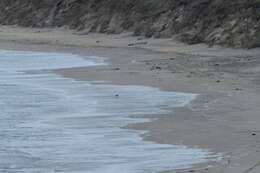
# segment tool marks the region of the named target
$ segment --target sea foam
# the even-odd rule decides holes
[[[150,119],[130,118],[129,115],[159,114],[170,113],[164,108],[175,107],[181,107],[186,105],[196,98],[196,94],[172,92],[165,92],[153,87],[137,86],[97,85],[62,77],[49,72],[26,73],[22,71],[78,67],[98,65],[104,65],[104,60],[99,57],[87,57],[83,58],[77,55],[69,54],[33,52],[8,51],[0,51],[0,69],[1,73],[0,80],[0,172],[15,173],[49,173],[60,172],[83,173],[148,173],[166,170],[185,168],[189,167],[193,164],[204,162],[212,155],[208,151],[196,148],[190,148],[180,145],[172,145],[160,144],[153,142],[143,141],[140,135],[145,132],[119,128],[130,123],[137,123],[150,121]]]

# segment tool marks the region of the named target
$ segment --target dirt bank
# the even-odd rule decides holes
[[[194,44],[203,42],[212,45],[217,44],[235,47],[252,48],[260,46],[260,0],[238,0],[234,1],[226,0],[130,0],[84,0],[86,1],[78,0],[2,0],[0,3],[0,24],[40,27],[62,27],[66,26],[72,29],[80,30],[85,34],[90,32],[113,33],[121,33],[124,31],[129,31],[134,33],[134,35],[143,35],[147,37],[166,38],[174,37],[181,41],[191,44]]]

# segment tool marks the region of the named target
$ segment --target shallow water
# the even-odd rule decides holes
[[[164,92],[152,87],[132,86],[95,85],[66,78],[50,73],[38,71],[37,73],[26,73],[27,70],[53,69],[99,65],[104,64],[102,58],[92,57],[82,58],[76,55],[69,54],[11,51],[0,51],[0,146],[0,172],[15,173],[47,173],[60,172],[83,173],[145,173],[189,167],[191,164],[205,162],[210,155],[208,151],[177,145],[164,145],[151,142],[143,141],[139,135],[144,132],[119,128],[130,123],[150,121],[149,119],[132,119],[127,115],[157,113],[168,113],[164,108],[184,106],[196,97],[195,94]],[[115,97],[116,93],[120,97]]]

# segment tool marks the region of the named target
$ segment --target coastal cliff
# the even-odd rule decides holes
[[[130,0],[0,0],[0,24],[7,25],[16,25],[28,27],[67,27],[85,32],[118,33],[126,31],[130,31],[137,35],[143,35],[147,37],[164,38],[168,38],[173,37],[188,44],[205,43],[212,45],[222,45],[232,47],[251,48],[260,47],[260,0],[182,0]]]

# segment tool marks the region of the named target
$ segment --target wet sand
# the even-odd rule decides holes
[[[146,140],[156,141],[160,143],[175,144],[183,144],[188,146],[204,148],[216,152],[224,153],[224,158],[218,161],[194,166],[194,168],[187,170],[168,171],[172,172],[235,173],[260,173],[260,167],[260,105],[260,49],[251,50],[231,49],[217,47],[209,48],[205,45],[188,46],[168,39],[147,39],[132,37],[128,34],[116,35],[101,35],[97,34],[83,35],[74,31],[43,29],[28,29],[11,27],[0,27],[0,49],[58,52],[65,52],[88,56],[96,56],[107,57],[108,66],[69,69],[54,71],[61,75],[79,80],[85,80],[94,82],[103,80],[105,84],[128,85],[137,85],[154,86],[166,91],[176,91],[200,94],[199,98],[190,105],[184,108],[174,109],[173,113],[166,115],[145,115],[149,117],[161,117],[157,120],[149,123],[130,124],[126,128],[145,130],[150,131],[142,137]]]

